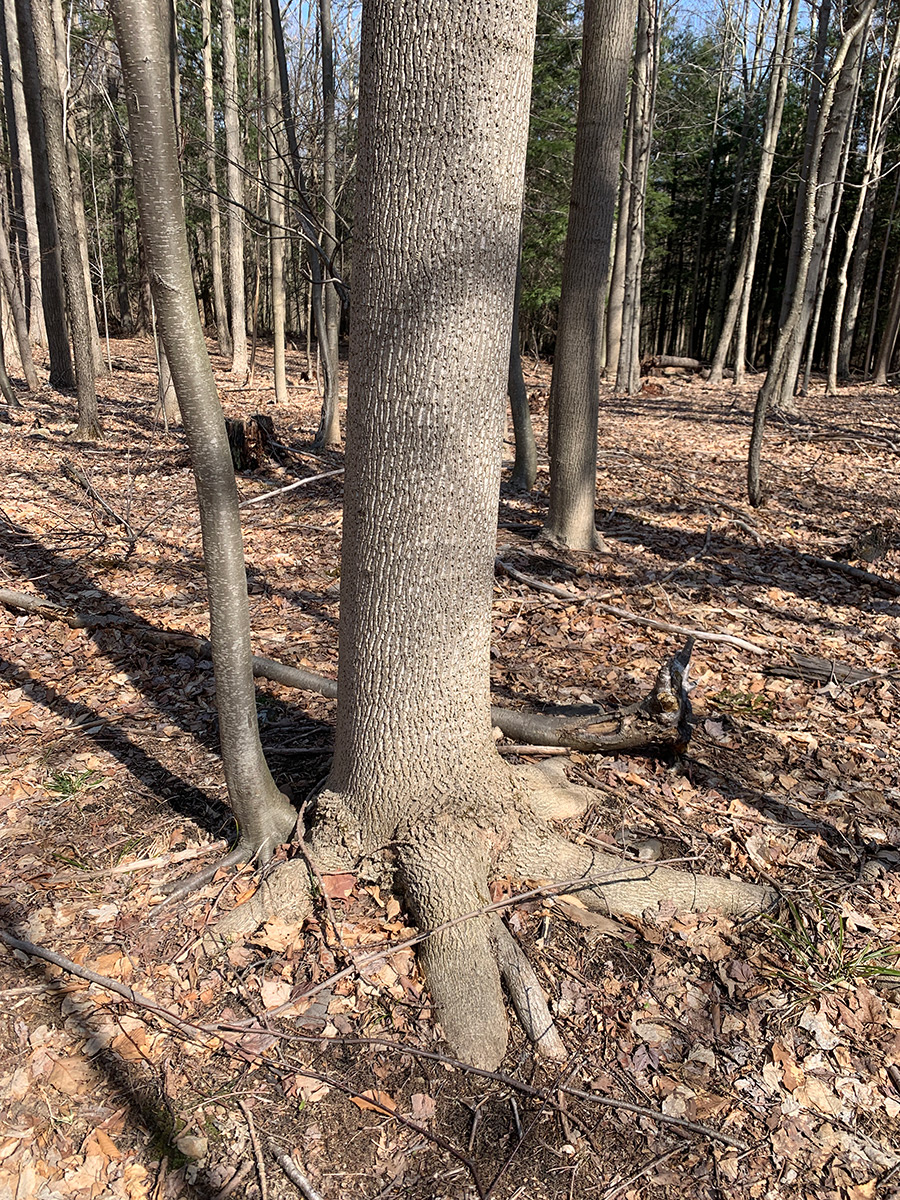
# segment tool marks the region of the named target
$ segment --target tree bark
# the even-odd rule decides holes
[[[891,50],[886,63],[883,58],[879,69],[867,144],[865,165],[853,217],[846,236],[846,244],[838,276],[828,367],[827,394],[837,394],[838,374],[848,375],[851,345],[874,211],[874,197],[881,171],[884,151],[897,88],[897,76],[900,65],[900,38],[895,25]],[[855,266],[858,259],[860,266],[854,272],[855,286],[850,294],[851,263]],[[848,294],[852,302],[848,306]]]
[[[96,367],[91,320],[85,288],[84,264],[78,238],[68,161],[64,141],[64,114],[59,82],[51,12],[47,0],[16,0],[20,29],[31,26],[37,67],[49,177],[57,223],[74,353],[78,408],[78,421],[74,436],[79,440],[96,440],[101,436],[94,379]],[[23,59],[27,57],[23,46]]]
[[[40,244],[41,283],[40,292],[50,357],[50,383],[52,387],[67,389],[75,387],[75,377],[69,345],[62,264],[57,219],[50,177],[47,146],[41,102],[41,88],[31,23],[31,8],[29,0],[16,0],[16,7],[24,96],[27,111],[34,179],[36,210]]]
[[[31,343],[29,339],[25,309],[12,262],[10,245],[4,213],[0,213],[0,273],[14,323],[19,354],[27,389],[32,393],[37,392],[39,386],[32,355]]]
[[[126,87],[137,200],[160,331],[174,380],[193,462],[199,503],[204,559],[209,587],[210,627],[220,736],[229,797],[240,827],[239,852],[266,860],[276,845],[289,836],[297,815],[274,783],[265,762],[259,740],[250,648],[249,611],[236,486],[224,419],[206,349],[194,293],[184,217],[169,76],[169,54],[160,5],[140,0],[113,0],[112,11]]]
[[[338,402],[338,362],[332,355],[328,334],[324,298],[325,271],[330,270],[333,278],[333,265],[324,253],[318,238],[318,227],[308,198],[300,151],[291,106],[291,95],[280,10],[277,0],[272,0],[272,22],[281,88],[281,105],[293,173],[293,182],[297,195],[297,218],[303,235],[311,281],[311,305],[322,372],[323,398],[320,422],[314,443],[317,448],[338,448],[341,442]]]
[[[274,345],[274,377],[275,399],[277,403],[286,403],[288,397],[285,367],[285,302],[284,269],[285,230],[283,194],[278,143],[278,104],[280,93],[276,75],[271,6],[265,2],[261,4],[263,55],[263,91],[265,98],[266,128],[264,141],[265,171],[267,186],[268,236],[273,341]]]
[[[22,270],[22,289],[30,335],[33,342],[46,347],[48,343],[41,300],[41,247],[38,223],[34,176],[15,9],[14,4],[5,4],[0,27],[0,55],[2,59],[4,102],[7,120],[7,133],[11,163],[15,220],[10,222],[10,229],[18,255]]]
[[[767,376],[757,396],[748,455],[748,497],[752,506],[759,506],[764,501],[760,473],[761,451],[768,407],[774,401],[782,405],[792,400],[806,329],[804,317],[810,300],[808,281],[815,243],[819,204],[825,202],[818,185],[827,125],[846,61],[868,24],[875,0],[865,0],[854,11],[855,21],[845,32],[835,52],[822,96],[812,140],[812,153],[805,195],[801,242],[795,287],[790,309],[781,325]],[[823,191],[830,205],[833,176],[822,174]]]
[[[231,313],[232,373],[242,378],[246,376],[248,367],[244,263],[243,160],[238,104],[238,79],[234,0],[222,0],[221,12],[224,72],[224,119],[226,150],[226,177],[228,198],[229,290]]]
[[[323,212],[321,245],[324,254],[332,265],[337,250],[336,227],[337,192],[336,187],[336,95],[334,65],[334,41],[332,23],[331,0],[319,0],[319,16],[323,105],[323,127],[322,188]],[[329,359],[337,366],[339,362],[339,333],[341,314],[341,303],[333,282],[328,279],[324,287],[325,323],[329,347]],[[329,277],[334,274],[333,264],[328,272]]]
[[[635,117],[631,162],[629,167],[630,183],[630,197],[622,311],[623,319],[616,379],[616,391],[634,395],[640,388],[641,281],[645,247],[644,221],[659,55],[659,16],[657,0],[639,0],[631,101]]]
[[[799,0],[781,0],[777,20],[760,162],[754,195],[753,207],[743,245],[737,277],[731,292],[721,332],[713,358],[708,382],[714,385],[722,383],[724,368],[731,342],[735,338],[734,381],[736,387],[744,380],[747,352],[747,327],[765,203],[769,189],[787,89],[790,66],[789,50],[793,45],[799,9]]]
[[[615,249],[610,277],[606,317],[606,350],[604,376],[608,379],[616,379],[621,345],[625,278],[631,193],[631,163],[633,155],[634,131],[634,107],[629,102],[620,174],[615,237]]]
[[[510,484],[517,491],[530,492],[535,483],[537,468],[537,452],[527,390],[524,378],[519,341],[519,304],[521,292],[521,234],[517,265],[512,320],[511,325],[507,388],[512,414],[515,443],[515,459]]]
[[[229,330],[224,288],[221,225],[217,179],[215,115],[213,87],[213,64],[211,18],[211,0],[201,0],[201,28],[203,43],[203,88],[206,146],[206,165],[209,188],[210,232],[210,262],[217,340],[219,351],[223,356],[230,356],[232,352],[231,335]]]
[[[599,392],[603,361],[602,327],[616,199],[627,78],[638,0],[624,4],[616,0],[585,0],[581,75],[568,229],[566,237],[556,350],[550,396],[550,505],[544,533],[554,543],[581,551],[604,548],[595,525]]]

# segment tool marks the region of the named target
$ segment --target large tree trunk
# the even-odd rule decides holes
[[[159,4],[148,5],[145,0],[116,0],[112,7],[127,94],[137,200],[160,331],[174,380],[193,462],[199,502],[204,560],[209,584],[210,628],[220,735],[228,794],[240,828],[239,854],[267,859],[275,846],[289,836],[297,815],[274,783],[265,762],[259,741],[252,670],[247,593],[236,485],[224,419],[206,349],[195,298],[185,226],[170,87],[168,41]]]
[[[209,187],[210,231],[211,235],[210,262],[213,287],[213,300],[218,348],[221,355],[228,356],[232,351],[231,336],[229,331],[225,296],[222,257],[221,225],[216,166],[216,140],[213,86],[213,63],[210,0],[201,0],[201,24],[203,43],[203,87],[206,143],[206,164]]]
[[[24,95],[27,112],[33,168],[37,221],[40,243],[41,284],[40,291],[50,359],[50,383],[52,387],[68,389],[75,386],[75,375],[70,352],[59,234],[48,160],[48,154],[41,100],[41,89],[31,24],[31,7],[27,0],[16,0],[16,9]]]
[[[248,367],[244,263],[243,158],[238,107],[238,80],[234,0],[223,0],[221,9],[224,74],[224,117],[226,152],[226,175],[228,199],[229,291],[231,314],[232,373],[240,377],[246,376]]]
[[[552,542],[580,551],[602,548],[595,524],[599,392],[603,361],[602,326],[616,198],[627,78],[638,0],[586,0],[584,11],[581,75],[570,208],[563,269],[556,350],[550,396],[550,505],[544,532]]]

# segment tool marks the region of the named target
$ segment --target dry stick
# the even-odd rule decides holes
[[[711,633],[633,614],[627,610],[599,602],[582,593],[575,593],[554,585],[547,584],[526,575],[498,558],[495,564],[508,576],[536,590],[548,593],[558,598],[574,603],[589,603],[596,609],[615,616],[624,621],[679,635],[717,643],[727,644],[758,655],[769,655],[769,650],[747,640],[726,634]]]
[[[798,553],[798,557],[804,562],[840,573],[868,584],[893,596],[900,596],[900,584],[884,577],[860,568],[829,558],[815,556],[804,553]]]
[[[110,518],[123,527],[129,540],[133,541],[137,538],[134,530],[128,521],[114,510],[103,498],[90,482],[82,469],[67,459],[62,459],[61,464],[61,470],[64,476],[87,493],[90,498],[95,501]]]
[[[282,1169],[287,1177],[299,1190],[306,1200],[322,1200],[321,1194],[315,1190],[287,1153],[278,1153],[273,1149],[275,1160]]]
[[[227,847],[227,842],[221,840],[210,844],[177,852],[168,853],[152,858],[141,859],[127,864],[121,864],[108,869],[85,871],[74,871],[53,876],[43,881],[43,885],[53,885],[72,882],[80,882],[92,879],[132,873],[183,862],[214,853],[218,853]]]
[[[247,1123],[250,1140],[258,1177],[261,1196],[261,1200],[267,1200],[267,1186],[264,1157],[257,1135],[251,1111],[243,1099],[238,1099],[237,1103],[243,1114]]]
[[[265,1033],[283,1040],[320,1043],[322,1036],[291,1034],[258,1025],[252,1026],[221,1022],[200,1025],[183,1019],[173,1012],[117,981],[98,974],[47,948],[13,936],[0,929],[0,941],[12,948],[55,965],[67,972],[119,995],[168,1022],[182,1034],[201,1044],[205,1038],[231,1032],[246,1035]],[[544,1099],[545,1091],[503,1074],[472,1066],[444,1055],[403,1044],[375,1038],[333,1038],[332,1042],[350,1045],[371,1045],[436,1061],[503,1084],[524,1094]],[[562,1089],[568,1095],[603,1106],[630,1112],[661,1123],[683,1128],[742,1150],[748,1149],[744,1143],[703,1125],[644,1107],[567,1087]],[[503,907],[519,900],[549,892],[553,887],[536,889],[485,907],[484,912]],[[384,950],[366,955],[364,959],[373,959],[422,940],[431,934],[426,934]],[[304,1067],[303,1073],[353,1095],[352,1090],[328,1077],[318,1075]],[[431,1137],[427,1131],[395,1113],[385,1112]],[[266,1013],[267,1019],[277,1016],[281,1008]],[[345,971],[332,977],[331,983],[350,972]],[[442,1139],[439,1144],[451,1149]],[[461,1152],[453,1149],[458,1158]],[[459,918],[447,925],[467,918]]]
[[[657,1167],[662,1165],[682,1149],[682,1146],[677,1146],[672,1149],[657,1156],[640,1169],[617,1184],[612,1185],[602,1193],[600,1200],[613,1200],[621,1194],[625,1189]]]
[[[313,482],[343,474],[344,468],[338,469],[304,478],[284,487],[272,490],[261,495],[240,502],[239,507],[242,508],[249,505],[263,502]]]

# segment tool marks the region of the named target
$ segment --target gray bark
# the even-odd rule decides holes
[[[22,291],[32,341],[46,347],[47,341],[41,297],[41,250],[29,130],[22,75],[22,69],[14,4],[6,3],[0,23],[0,52],[3,64],[3,87],[13,182],[14,209],[16,220],[10,227],[15,234],[15,245],[22,270]]]
[[[336,230],[336,98],[334,64],[334,44],[331,8],[331,0],[319,0],[319,13],[323,106],[323,138],[322,183],[323,212],[321,245],[324,254],[332,264],[337,249]],[[339,362],[339,330],[341,314],[341,303],[333,282],[328,281],[324,289],[325,323],[329,347],[329,357],[336,367]],[[328,271],[329,276],[333,274],[332,266]]]
[[[225,425],[196,304],[185,226],[169,78],[169,55],[159,4],[148,6],[144,0],[115,0],[112,9],[126,88],[137,200],[160,331],[175,384],[193,462],[199,502],[203,549],[209,587],[210,630],[223,761],[230,801],[240,828],[239,851],[264,860],[290,833],[297,815],[273,782],[260,748],[253,681],[248,605],[237,493]]]
[[[50,358],[50,383],[52,387],[69,389],[75,386],[75,377],[69,345],[64,283],[58,226],[50,175],[47,145],[41,99],[41,88],[31,24],[31,7],[28,0],[15,0],[23,85],[30,138],[38,231],[40,243],[41,297]]]
[[[834,177],[823,171],[820,175],[828,122],[847,59],[868,24],[875,0],[866,0],[855,11],[853,24],[846,30],[835,52],[820,103],[812,143],[809,177],[807,181],[796,283],[790,309],[782,323],[766,379],[757,396],[748,457],[748,498],[755,507],[762,503],[763,495],[760,474],[761,449],[768,407],[773,401],[783,405],[792,398],[806,331],[806,316],[810,302],[809,276],[815,245],[819,205],[827,203],[830,208]],[[822,189],[817,185],[821,177]]]
[[[4,211],[0,215],[0,273],[14,323],[18,350],[27,389],[32,393],[38,390],[38,381],[34,365],[27,324],[26,312],[16,278],[11,256],[11,251]]]
[[[287,388],[285,368],[285,289],[284,284],[285,232],[283,194],[278,143],[278,104],[280,89],[277,83],[272,24],[272,11],[270,5],[263,3],[261,7],[262,17],[263,69],[263,92],[265,97],[266,135],[264,140],[265,170],[267,186],[268,235],[273,340],[274,346],[274,385],[276,403],[287,402]]]
[[[709,384],[722,383],[724,367],[731,342],[735,338],[734,371],[735,386],[742,381],[745,373],[748,320],[765,203],[770,184],[789,77],[790,49],[793,44],[799,9],[799,0],[781,0],[778,13],[761,153],[752,210],[743,245],[737,277],[732,290],[710,370]]]
[[[75,437],[81,440],[96,440],[101,433],[97,412],[97,399],[94,381],[96,365],[88,298],[85,288],[84,264],[78,237],[68,162],[64,141],[64,119],[50,7],[46,0],[16,0],[20,29],[30,24],[33,34],[50,183],[57,222],[74,355],[78,406],[78,420]]]
[[[213,66],[210,0],[201,0],[201,27],[203,42],[203,88],[206,144],[206,164],[209,187],[210,231],[210,261],[213,289],[213,301],[218,347],[221,354],[227,356],[232,352],[231,336],[228,325],[223,273],[221,228],[216,163],[216,142],[213,85]]]
[[[508,775],[493,746],[490,723],[489,648],[495,524],[511,314],[518,245],[535,5],[422,0],[411,13],[399,0],[373,0],[363,11],[353,319],[351,337],[337,739],[333,769],[317,810],[316,850],[333,856],[336,843],[353,860],[394,842],[416,918],[425,929],[483,907],[495,828],[502,828],[502,798],[512,799]],[[499,1062],[506,1044],[506,1024],[491,922],[479,917],[429,938],[426,968],[448,1041],[469,1061]]]
[[[628,71],[638,1],[620,4],[619,0],[585,0],[581,75],[571,196],[562,280],[557,341],[550,398],[550,506],[544,533],[552,542],[582,551],[602,547],[595,526],[599,392],[603,361],[604,294],[607,284]]]
[[[622,312],[622,328],[615,386],[617,391],[632,394],[640,390],[641,279],[645,249],[644,220],[658,69],[659,29],[657,0],[639,0],[637,29],[630,108],[634,113],[634,130],[631,162],[629,166],[630,192]]]
[[[519,305],[521,289],[521,236],[516,274],[513,310],[511,325],[507,389],[512,413],[515,443],[515,460],[510,483],[514,489],[527,492],[533,488],[536,479],[537,461],[536,445],[522,363],[519,341]]]
[[[229,293],[231,312],[232,373],[241,377],[246,376],[248,367],[248,352],[246,320],[243,213],[243,154],[238,106],[237,61],[234,0],[222,0],[221,10],[224,70],[224,117],[226,152],[226,174],[228,201],[228,255]]]

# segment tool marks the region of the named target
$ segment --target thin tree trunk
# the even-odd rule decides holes
[[[280,90],[277,80],[275,63],[271,6],[264,1],[261,5],[263,54],[263,93],[265,98],[266,134],[264,140],[265,168],[267,187],[268,235],[274,355],[274,377],[275,399],[276,403],[286,403],[288,397],[285,369],[285,304],[284,265],[285,231],[283,193],[278,146],[278,105]]]
[[[900,329],[900,264],[898,264],[892,289],[887,320],[881,338],[874,366],[872,383],[885,387]]]
[[[101,436],[95,386],[96,362],[88,296],[85,289],[84,264],[77,230],[69,167],[64,142],[64,110],[60,91],[51,12],[47,0],[17,0],[20,28],[32,25],[50,180],[55,211],[58,219],[59,238],[73,344],[78,406],[78,421],[74,437],[79,440],[96,440]]]
[[[874,207],[870,200],[874,195],[881,170],[885,145],[896,94],[898,67],[900,63],[900,38],[895,26],[894,38],[887,64],[879,71],[869,133],[865,164],[854,213],[846,238],[845,250],[838,275],[838,284],[833,321],[826,392],[836,395],[842,357],[845,376],[848,372],[851,345]],[[861,264],[858,274],[860,284],[851,308],[847,303],[851,264],[858,259]],[[863,244],[857,246],[857,240],[868,214],[868,225]]]
[[[510,343],[507,389],[512,414],[515,442],[515,460],[510,484],[517,491],[530,492],[535,484],[537,465],[537,454],[528,396],[523,373],[519,339],[519,307],[521,291],[521,233],[517,266]]]
[[[846,60],[867,27],[875,0],[866,0],[856,11],[856,19],[846,31],[835,53],[822,96],[813,137],[808,182],[805,191],[801,246],[798,258],[797,278],[790,309],[781,326],[766,379],[757,396],[748,457],[748,496],[751,504],[757,506],[762,503],[763,497],[760,475],[761,448],[768,408],[773,401],[783,404],[792,397],[806,329],[802,318],[808,291],[807,285],[816,233],[817,197],[820,191],[818,184],[827,124]],[[827,176],[823,176],[823,192],[827,186]]]
[[[281,105],[298,202],[297,217],[305,243],[306,255],[311,278],[311,309],[316,331],[317,351],[322,367],[323,400],[320,423],[314,444],[320,448],[337,448],[341,442],[338,403],[338,363],[332,356],[327,330],[324,302],[324,269],[332,267],[319,244],[317,224],[309,202],[291,105],[291,97],[280,9],[277,0],[272,0],[272,23],[281,89]]]
[[[633,105],[629,104],[621,166],[616,218],[615,249],[609,285],[606,319],[606,350],[604,378],[615,379],[617,375],[622,333],[625,272],[627,253],[631,192],[631,163],[633,154],[635,111]]]
[[[201,22],[203,45],[203,89],[205,122],[207,178],[209,185],[210,231],[210,260],[216,331],[219,351],[224,357],[232,354],[231,334],[229,330],[223,277],[221,223],[217,182],[215,117],[213,87],[213,67],[211,17],[211,0],[201,0]]]
[[[2,58],[4,101],[7,119],[7,132],[12,169],[15,221],[9,224],[22,269],[23,299],[27,312],[30,337],[34,343],[48,347],[41,296],[41,245],[38,223],[34,176],[15,10],[14,3],[5,3],[0,24],[0,54]]]
[[[41,295],[50,356],[50,385],[62,389],[74,388],[76,382],[69,345],[59,230],[50,173],[47,142],[41,96],[42,92],[32,30],[32,15],[29,0],[16,0],[16,9],[23,83],[31,146],[38,228],[40,237]]]
[[[331,0],[319,0],[319,15],[323,104],[323,145],[322,178],[323,216],[322,250],[332,265],[328,271],[329,277],[335,273],[333,265],[337,247],[336,234],[336,132],[334,54],[334,42],[332,25]],[[326,329],[329,343],[329,356],[336,367],[339,362],[339,331],[341,315],[340,299],[332,282],[326,282],[324,296]]]
[[[114,0],[111,4],[126,85],[137,198],[162,338],[174,379],[193,462],[199,502],[204,560],[209,584],[210,628],[220,735],[228,794],[240,826],[239,854],[267,860],[275,846],[290,835],[297,814],[271,778],[259,741],[250,642],[249,611],[236,486],[225,425],[194,296],[184,216],[169,79],[169,54],[158,4],[148,5],[145,0]]]
[[[14,271],[4,212],[0,212],[0,272],[15,327],[17,345],[27,389],[32,393],[37,392],[39,386],[33,360],[31,345],[28,332],[25,309]]]
[[[657,0],[638,0],[638,19],[631,103],[635,116],[632,161],[630,165],[631,187],[623,304],[623,325],[616,380],[616,391],[634,395],[640,388],[641,280],[645,247],[644,221],[659,57],[659,28]]]
[[[872,367],[880,299],[884,278],[885,269],[894,227],[894,218],[900,196],[900,170],[895,169],[896,179],[881,249],[879,264],[873,291],[873,304],[863,370],[867,377]]]
[[[626,89],[637,4],[610,0],[585,0],[581,76],[571,198],[563,268],[557,339],[550,399],[550,505],[544,533],[550,541],[578,550],[606,549],[595,527],[599,392],[602,367],[602,322],[615,208]]]
[[[111,110],[110,118],[110,163],[112,182],[113,210],[112,214],[116,268],[116,283],[117,305],[120,327],[125,334],[130,334],[133,330],[127,274],[126,240],[124,201],[124,182],[125,176],[124,147],[117,108],[118,102],[119,80],[115,71],[111,70],[107,74],[106,88]]]
[[[248,367],[244,259],[243,160],[238,103],[238,80],[234,0],[222,0],[221,10],[224,72],[224,119],[226,150],[226,175],[228,199],[229,287],[231,311],[232,373],[242,378],[246,376]]]
[[[780,130],[790,70],[790,49],[793,45],[799,9],[799,0],[781,0],[778,12],[761,152],[753,204],[745,237],[737,277],[731,292],[721,332],[712,361],[709,384],[721,384],[728,352],[736,329],[734,365],[734,382],[736,386],[742,382],[745,374],[747,329],[765,203],[770,185],[776,148]]]

